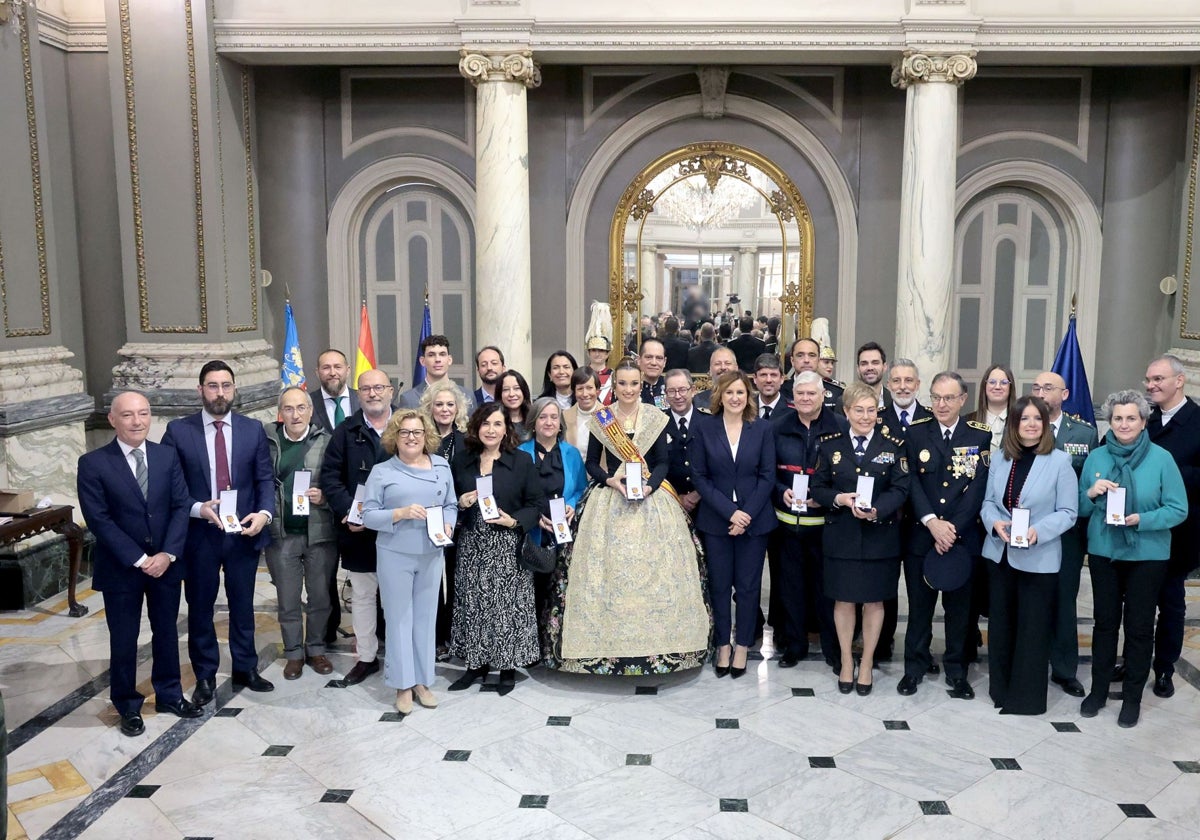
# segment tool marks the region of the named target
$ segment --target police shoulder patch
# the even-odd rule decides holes
[[[972,420],[968,420],[967,425],[972,428],[990,433],[992,432],[991,427],[984,423]]]
[[[1089,428],[1093,428],[1093,425],[1079,415],[1077,414],[1068,414],[1067,416],[1071,418],[1073,421]]]
[[[928,415],[917,419],[910,421],[909,426],[917,425],[931,421],[934,418],[930,415]]]
[[[886,430],[883,430],[882,436],[896,446],[902,448],[904,447],[904,440],[896,436],[888,434]]]
[[[824,442],[835,439],[842,436],[842,432],[831,432],[823,435],[819,438],[820,442]]]

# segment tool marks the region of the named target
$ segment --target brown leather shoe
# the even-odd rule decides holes
[[[300,678],[303,668],[304,660],[300,659],[288,659],[283,670],[283,675],[286,680],[294,680]]]
[[[316,655],[308,658],[307,663],[317,674],[324,675],[330,674],[333,670],[333,666],[330,660],[324,655]]]

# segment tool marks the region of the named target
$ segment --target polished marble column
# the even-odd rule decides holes
[[[741,246],[736,262],[736,291],[742,302],[737,308],[739,315],[747,309],[757,313],[758,309],[756,297],[757,279],[757,246]]]
[[[504,348],[508,366],[530,376],[534,374],[531,341],[531,288],[528,131],[526,103],[526,89],[540,85],[540,72],[529,51],[497,53],[462,50],[459,71],[476,85],[476,241],[475,346],[495,345]]]
[[[908,51],[893,68],[892,83],[907,92],[907,104],[904,137],[899,250],[899,268],[895,356],[913,359],[927,379],[949,366],[952,306],[958,111],[958,86],[975,75],[976,63],[971,54],[941,56]]]
[[[641,247],[640,256],[640,274],[643,293],[643,314],[654,315],[668,307],[667,297],[664,293],[663,273],[659,263],[657,246],[650,245]]]

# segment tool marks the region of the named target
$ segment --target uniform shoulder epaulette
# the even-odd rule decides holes
[[[1079,415],[1077,414],[1068,414],[1067,416],[1073,421],[1089,428],[1094,428],[1093,425]]]
[[[898,437],[890,434],[881,432],[883,437],[891,442],[898,447],[904,447],[904,439]]]
[[[909,427],[916,425],[928,422],[934,418],[930,415],[928,415],[917,419],[915,419],[909,422]]]
[[[990,433],[992,431],[990,426],[981,422],[972,420],[968,420],[967,425],[972,428]]]
[[[695,406],[694,404],[693,408],[698,411],[707,415],[711,415],[711,408],[706,408],[702,406]]]
[[[843,432],[831,432],[820,436],[819,441],[823,442],[837,438],[842,436]]]

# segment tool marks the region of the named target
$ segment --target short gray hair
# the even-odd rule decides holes
[[[694,387],[694,380],[690,371],[683,368],[677,368],[666,371],[663,377],[663,381],[667,382],[672,378],[681,376],[686,379],[689,388]]]
[[[277,401],[277,408],[282,409],[283,398],[289,393],[295,391],[302,392],[305,396],[310,409],[313,408],[313,401],[311,395],[306,389],[298,386],[289,386],[282,390]]]
[[[810,383],[819,385],[823,385],[823,380],[817,372],[810,370],[806,370],[798,373],[794,376],[793,385],[806,384]]]
[[[562,410],[555,397],[551,396],[537,398],[533,402],[525,423],[526,428],[531,432],[535,432],[535,428],[537,420],[546,407],[553,404],[559,411],[559,432],[561,435],[562,429]]]
[[[1113,412],[1116,406],[1132,404],[1137,407],[1140,417],[1144,421],[1149,418],[1151,410],[1150,404],[1142,392],[1130,389],[1126,389],[1108,395],[1102,410],[1105,422],[1111,422]]]
[[[1185,369],[1182,361],[1178,356],[1168,353],[1156,357],[1151,360],[1150,364],[1162,361],[1167,362],[1172,370],[1172,374],[1177,376],[1181,375],[1185,375]]]
[[[903,367],[912,369],[919,379],[919,369],[917,365],[913,360],[906,358],[899,358],[894,360],[891,365],[891,371],[898,367]]]

